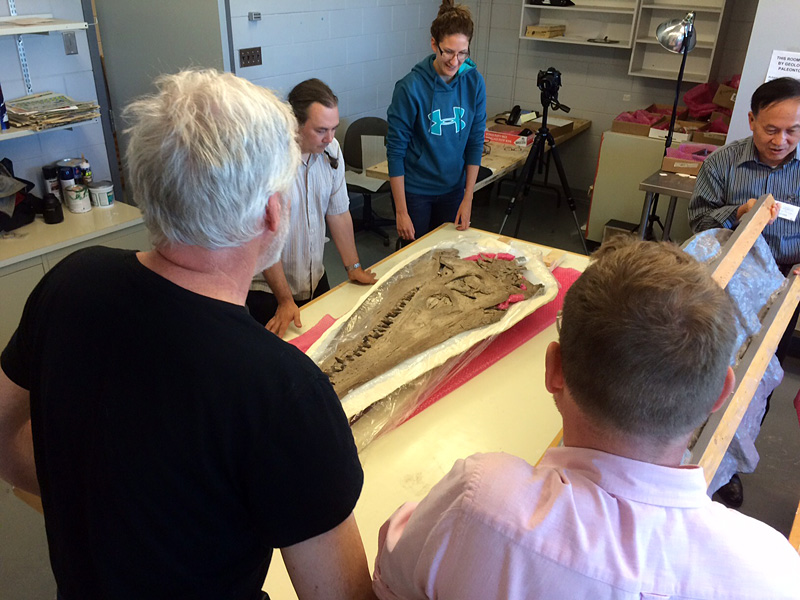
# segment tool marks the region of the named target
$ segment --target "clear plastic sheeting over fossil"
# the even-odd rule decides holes
[[[736,351],[731,362],[734,367],[748,347],[750,340],[760,332],[762,318],[772,302],[774,296],[786,282],[779,270],[763,237],[759,237],[729,283],[726,289],[734,305],[737,330]],[[773,356],[747,410],[709,487],[709,495],[729,481],[733,473],[751,473],[758,464],[759,456],[754,443],[759,432],[766,405],[766,399],[780,383],[783,377],[783,372],[776,357]],[[699,233],[684,244],[683,250],[702,262],[709,262],[716,258],[733,232],[726,229],[714,229]]]
[[[463,332],[498,321],[502,318],[505,308],[499,308],[511,297],[518,296],[522,300],[543,292],[543,284],[532,284],[523,277],[521,268],[515,261],[479,255],[476,261],[461,259],[455,249],[429,251],[409,265],[407,272],[383,284],[381,305],[376,311],[369,304],[349,317],[357,327],[368,330],[360,339],[352,339],[338,345],[334,354],[320,365],[331,381],[338,396],[343,397],[351,390],[409,358]]]
[[[503,331],[555,297],[558,285],[541,261],[536,250],[527,245],[524,249],[486,239],[465,238],[461,240],[438,245],[431,249],[417,253],[385,275],[351,312],[342,318],[307,353],[329,375],[348,417],[352,419],[374,403],[482,341]],[[500,252],[509,260],[488,257]],[[463,259],[480,254],[476,261]]]

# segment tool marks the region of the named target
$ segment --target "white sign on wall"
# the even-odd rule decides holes
[[[765,82],[782,77],[792,77],[800,80],[800,53],[787,51],[773,50]]]

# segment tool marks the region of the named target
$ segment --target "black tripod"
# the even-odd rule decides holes
[[[540,88],[542,92],[541,96],[543,107],[542,124],[537,132],[518,180],[515,191],[508,204],[499,232],[501,234],[517,200],[523,196],[523,188],[528,188],[532,184],[535,167],[538,167],[540,172],[545,162],[545,141],[550,146],[550,154],[555,163],[563,192],[574,219],[575,223],[585,254],[589,254],[583,232],[579,223],[576,211],[576,207],[554,139],[547,126],[548,109],[571,111],[569,107],[558,102],[557,97],[557,87],[555,93],[542,87],[541,78],[543,72],[540,72]],[[520,212],[515,233],[517,237],[522,215],[522,206]]]

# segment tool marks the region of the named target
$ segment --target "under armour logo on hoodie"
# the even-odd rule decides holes
[[[441,111],[438,109],[427,115],[431,122],[430,133],[433,135],[442,136],[442,127],[448,125],[454,125],[456,133],[466,128],[466,124],[463,118],[465,114],[465,109],[460,107],[453,107],[453,117],[443,119],[441,116]]]

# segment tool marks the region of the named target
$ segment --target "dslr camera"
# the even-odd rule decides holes
[[[539,70],[537,78],[537,85],[540,90],[549,97],[554,98],[558,96],[558,90],[561,86],[561,73],[553,67],[549,67],[546,71]]]

